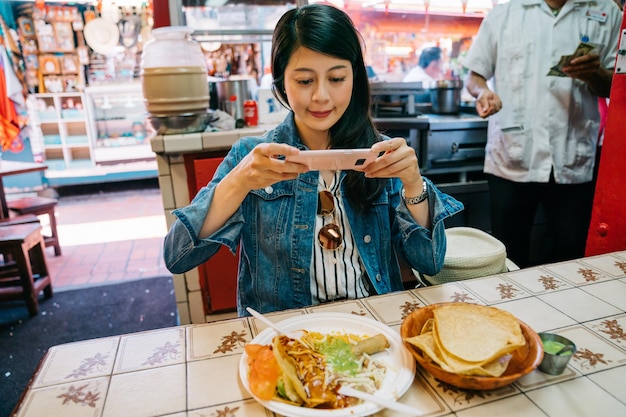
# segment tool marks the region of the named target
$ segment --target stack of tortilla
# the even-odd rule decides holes
[[[445,371],[457,374],[468,375],[491,376],[496,377],[500,376],[505,372],[511,358],[511,353],[526,343],[518,320],[511,314],[497,308],[465,303],[451,303],[433,309],[433,318],[428,319],[422,327],[420,335],[404,339],[418,348]]]

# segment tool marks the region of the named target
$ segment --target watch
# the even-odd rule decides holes
[[[415,197],[409,198],[408,199],[405,195],[405,189],[403,188],[401,192],[401,196],[403,200],[406,205],[415,205],[420,203],[427,199],[428,199],[428,190],[427,186],[426,181],[423,180],[423,190],[421,194]]]

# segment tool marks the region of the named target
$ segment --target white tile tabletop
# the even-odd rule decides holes
[[[587,416],[626,416],[626,250],[609,254],[505,273],[493,276],[353,300],[269,314],[271,320],[277,322],[300,315],[321,312],[340,312],[370,317],[398,331],[404,318],[414,310],[429,304],[456,301],[495,306],[510,312],[538,332],[550,331],[564,336],[575,342],[577,349],[563,375],[551,376],[536,370],[507,386],[491,391],[468,391],[439,382],[419,366],[414,382],[399,401],[420,409],[428,416],[479,417],[493,415],[508,417]],[[255,318],[235,318],[209,323],[183,326],[54,346],[47,352],[16,410],[16,416],[116,417],[121,416],[148,417],[159,416],[178,417],[222,416],[227,417],[265,417],[275,415],[254,400],[239,380],[239,365],[245,345],[266,327]],[[376,416],[401,416],[386,409]]]

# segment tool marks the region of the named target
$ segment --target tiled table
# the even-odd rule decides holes
[[[497,306],[512,313],[539,332],[550,331],[566,336],[577,344],[578,351],[562,376],[550,376],[536,370],[509,386],[497,390],[480,392],[465,391],[440,383],[419,368],[414,383],[400,401],[424,410],[425,415],[469,417],[498,416],[538,417],[553,416],[626,416],[626,251],[517,271],[494,276],[298,310],[292,310],[269,315],[276,321],[303,314],[322,311],[345,312],[371,317],[399,331],[403,318],[415,308],[436,302],[461,301]],[[237,318],[213,323],[184,326],[55,346],[47,353],[17,410],[17,416],[100,416],[113,417],[171,416],[266,417],[274,415],[253,400],[243,387],[238,377],[238,366],[244,345],[265,327],[254,318]],[[394,412],[384,411],[378,415],[393,416]]]

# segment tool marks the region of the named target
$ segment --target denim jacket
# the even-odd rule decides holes
[[[164,254],[166,266],[172,273],[183,273],[205,262],[224,245],[234,254],[240,244],[237,305],[239,315],[247,315],[245,307],[249,306],[263,312],[308,306],[312,304],[310,289],[310,275],[313,247],[316,242],[315,219],[316,215],[319,171],[312,171],[299,175],[298,179],[279,182],[265,188],[251,191],[238,209],[220,229],[205,239],[197,238],[212,200],[216,185],[257,145],[264,142],[281,142],[306,150],[299,137],[291,114],[278,126],[259,137],[245,137],[236,142],[217,170],[211,182],[200,190],[188,206],[172,211],[177,218],[165,237]],[[412,268],[428,275],[435,275],[442,267],[446,250],[444,219],[462,210],[463,204],[438,190],[428,179],[424,178],[428,186],[432,225],[432,232],[416,223],[401,198],[402,183],[398,178],[388,179],[386,187],[367,213],[357,213],[347,199],[343,201],[355,241],[368,278],[371,293],[381,294],[404,289],[397,255],[403,256]]]

